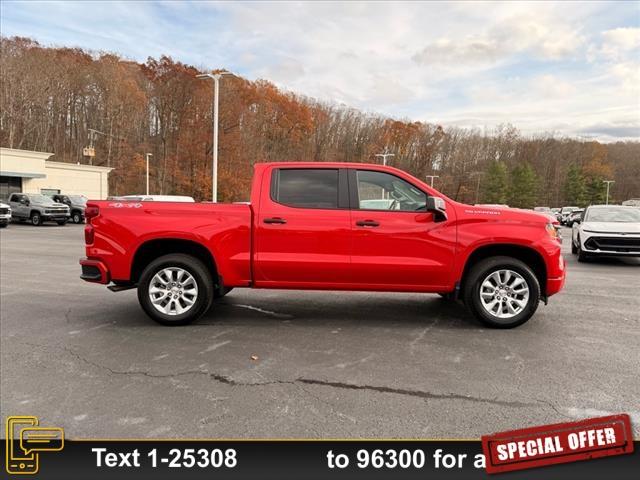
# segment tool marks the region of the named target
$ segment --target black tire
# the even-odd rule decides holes
[[[30,217],[30,221],[33,226],[41,226],[42,224],[42,220],[41,215],[37,212],[33,212]]]
[[[578,253],[578,249],[574,242],[573,243],[573,238],[571,241],[571,252],[572,254],[576,254]]]
[[[578,239],[578,244],[577,248],[578,262],[579,262],[583,263],[588,261],[589,257],[584,251],[581,246],[581,242],[579,238]]]
[[[208,310],[212,303],[214,294],[214,283],[210,273],[203,263],[196,258],[185,254],[170,254],[158,258],[150,263],[143,271],[138,284],[138,301],[147,315],[155,321],[163,325],[174,326],[189,324],[197,319]],[[182,314],[171,315],[163,313],[156,309],[152,303],[148,293],[151,282],[156,273],[167,267],[178,267],[187,271],[195,280],[198,290],[196,300],[192,307]]]
[[[225,296],[233,290],[233,287],[225,287],[223,286],[214,290],[214,299],[218,299],[221,298]]]
[[[464,280],[464,303],[477,320],[485,325],[494,328],[504,329],[513,328],[521,325],[531,318],[538,308],[540,297],[540,286],[537,278],[533,271],[523,262],[515,258],[504,256],[497,256],[482,260],[472,267]],[[518,314],[510,318],[500,318],[491,314],[483,307],[480,297],[480,291],[481,285],[485,278],[493,272],[504,269],[509,269],[519,274],[525,281],[529,289],[529,296],[527,304]]]
[[[66,225],[67,221],[66,219],[64,220],[57,220],[56,223],[60,226],[62,226]]]
[[[77,212],[73,212],[72,217],[72,222],[76,224],[84,223],[83,222],[83,217],[81,213],[76,211]]]
[[[6,228],[8,227],[8,223],[1,223],[0,226],[0,228]]]

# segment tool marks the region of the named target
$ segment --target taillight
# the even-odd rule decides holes
[[[93,218],[97,217],[99,214],[99,207],[95,205],[89,205],[85,208],[85,212],[84,214],[87,221],[88,222]]]
[[[93,226],[91,224],[87,224],[84,229],[85,241],[85,245],[89,245],[93,244],[95,235],[95,231]]]

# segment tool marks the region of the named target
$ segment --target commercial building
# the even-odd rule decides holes
[[[54,154],[43,152],[38,152],[0,147],[0,199],[6,199],[12,192],[39,193],[50,195],[59,193],[83,195],[91,199],[106,199],[108,195],[108,175],[112,168],[59,162],[47,160]]]

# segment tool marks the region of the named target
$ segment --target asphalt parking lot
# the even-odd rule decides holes
[[[611,259],[580,265],[570,253],[566,229],[564,250],[570,269],[565,290],[540,307],[535,318],[515,330],[499,331],[482,328],[459,306],[434,295],[236,290],[220,301],[207,316],[194,325],[176,328],[161,327],[147,318],[138,306],[135,290],[117,293],[80,281],[78,259],[84,253],[81,225],[34,227],[14,224],[0,231],[0,296],[1,376],[0,415],[38,415],[42,425],[64,426],[68,438],[475,438],[490,432],[622,412],[631,414],[636,438],[640,437],[640,261]]]

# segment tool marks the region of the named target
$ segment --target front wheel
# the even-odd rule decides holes
[[[152,319],[161,324],[175,326],[191,323],[207,311],[213,301],[213,281],[209,272],[203,263],[195,257],[183,254],[171,254],[160,257],[149,264],[142,273],[138,286],[138,299],[143,309]]]
[[[578,240],[577,252],[578,258],[578,262],[579,262],[583,263],[588,261],[588,255],[583,251],[581,243],[579,239]]]
[[[82,223],[83,222],[83,218],[80,212],[74,212],[72,216],[72,219],[73,223],[78,224]]]
[[[30,220],[33,226],[40,226],[42,223],[41,215],[39,213],[35,212],[31,215]]]
[[[510,257],[499,256],[485,259],[473,266],[465,280],[464,295],[465,303],[473,315],[481,322],[489,327],[506,329],[521,325],[531,318],[537,309],[540,298],[540,286],[537,278],[532,270],[523,261]]]

